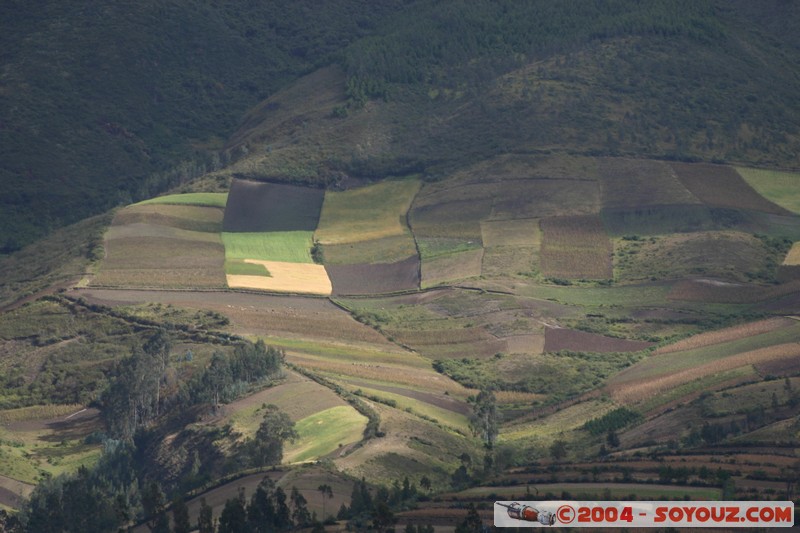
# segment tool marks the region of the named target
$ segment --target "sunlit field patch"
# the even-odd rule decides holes
[[[281,292],[329,295],[332,291],[332,285],[325,268],[321,265],[272,261],[262,261],[250,259],[245,259],[243,264],[262,265],[269,272],[270,276],[257,275],[227,274],[226,278],[229,288],[242,288]]]

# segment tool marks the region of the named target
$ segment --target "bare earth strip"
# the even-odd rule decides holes
[[[282,292],[330,295],[332,291],[332,284],[325,269],[322,265],[299,263],[292,263],[246,259],[245,263],[262,265],[270,272],[271,277],[247,275],[226,275],[228,286],[232,288],[243,288]]]
[[[608,386],[607,388],[613,400],[625,403],[636,402],[653,397],[663,392],[692,381],[727,370],[750,365],[756,365],[772,361],[788,359],[792,360],[800,357],[800,343],[788,343],[750,351],[719,360],[710,362],[667,375],[663,375],[638,381]]]
[[[655,351],[653,355],[689,350],[720,343],[727,342],[773,331],[796,324],[796,321],[789,318],[781,317],[777,317],[727,328],[716,331],[698,334],[670,345],[662,347]]]

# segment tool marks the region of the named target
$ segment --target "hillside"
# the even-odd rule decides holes
[[[391,0],[379,2],[347,1],[321,6],[313,2],[284,1],[244,5],[196,0],[188,2],[139,2],[124,5],[103,0],[78,9],[53,0],[35,5],[21,1],[4,2],[0,10],[2,72],[0,79],[0,179],[7,192],[0,201],[0,252],[8,253],[60,227],[133,200],[142,200],[222,165],[241,154],[223,150],[223,144],[247,108],[314,68],[348,43],[371,31],[376,21],[402,4]]]
[[[794,102],[800,88],[796,72],[798,44],[796,32],[774,32],[767,19],[790,17],[795,6],[774,1],[764,5],[760,16],[753,19],[744,3],[685,2],[656,3],[631,9],[624,1],[588,6],[580,2],[470,3],[468,7],[456,2],[422,6],[414,14],[415,24],[392,21],[381,35],[361,40],[347,48],[337,70],[320,71],[251,110],[228,146],[248,148],[248,155],[225,172],[252,178],[318,182],[336,180],[339,173],[364,178],[419,173],[436,180],[456,169],[504,153],[568,152],[589,155],[626,155],[664,159],[740,162],[751,166],[796,167],[798,110]]]
[[[19,510],[28,530],[45,530],[68,521],[79,529],[153,528],[186,503],[192,523],[209,510],[223,523],[262,504],[287,514],[270,518],[278,528],[357,527],[394,517],[405,525],[452,531],[473,503],[486,524],[492,499],[653,499],[792,500],[797,494],[800,385],[800,219],[798,31],[787,21],[798,15],[795,4],[732,2],[418,2],[340,2],[318,9],[301,2],[252,6],[250,12],[215,3],[113,5],[69,13],[55,4],[35,15],[20,10],[0,93],[15,114],[38,98],[79,114],[90,105],[120,118],[73,136],[42,109],[6,148],[11,226],[6,252],[52,227],[59,229],[0,260],[0,528],[14,526],[6,511]],[[87,65],[81,48],[111,38],[101,66],[112,73],[125,64],[126,75],[85,86],[90,78],[63,74]],[[33,47],[71,89],[47,101],[47,83],[23,93]],[[159,33],[177,20],[198,21],[173,33],[174,45]],[[54,206],[75,217],[103,212],[68,226]],[[54,142],[46,157],[26,143]],[[91,140],[104,130],[115,146]],[[104,11],[115,23],[98,24]]]

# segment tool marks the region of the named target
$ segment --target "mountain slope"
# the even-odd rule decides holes
[[[53,229],[134,199],[144,199],[221,164],[230,154],[214,154],[246,109],[315,66],[344,45],[371,30],[375,20],[396,9],[400,2],[345,1],[334,4],[290,1],[241,3],[194,0],[187,2],[147,1],[128,4],[107,1],[93,2],[78,8],[58,2],[37,3],[9,1],[0,6],[0,179],[5,193],[0,201],[0,252],[9,252]]]
[[[745,162],[750,165],[797,167],[800,113],[795,101],[800,91],[796,32],[772,33],[794,8],[778,2],[768,4],[761,15],[751,20],[748,6],[718,2],[650,3],[615,2],[589,5],[579,2],[432,3],[419,2],[412,13],[400,13],[378,31],[382,34],[359,40],[345,50],[339,73],[319,85],[319,73],[265,102],[246,116],[243,128],[232,137],[231,148],[247,147],[249,155],[230,170],[258,178],[329,182],[339,172],[367,178],[416,172],[439,178],[455,169],[501,153],[550,151],[692,160]],[[314,106],[298,105],[294,116],[291,111],[296,96],[308,92],[315,86]],[[276,130],[276,124],[295,126]]]

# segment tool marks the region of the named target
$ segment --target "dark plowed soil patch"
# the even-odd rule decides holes
[[[241,180],[233,180],[229,194],[223,221],[223,231],[230,232],[308,231],[314,231],[317,227],[324,196],[324,190],[283,184],[257,182]]]
[[[602,335],[564,328],[545,328],[545,352],[555,352],[563,350],[581,352],[595,352],[599,353],[616,352],[629,352],[642,350],[654,344],[650,342],[637,341],[607,337]]]
[[[326,265],[326,269],[333,285],[333,293],[337,295],[356,295],[388,293],[419,288],[420,279],[419,275],[420,265],[418,257],[414,256],[399,262],[384,264]]]
[[[709,206],[760,211],[766,213],[782,215],[791,215],[789,211],[771,202],[756,192],[733,168],[721,165],[703,164],[693,164],[673,162],[671,166],[684,186],[703,202]]]

